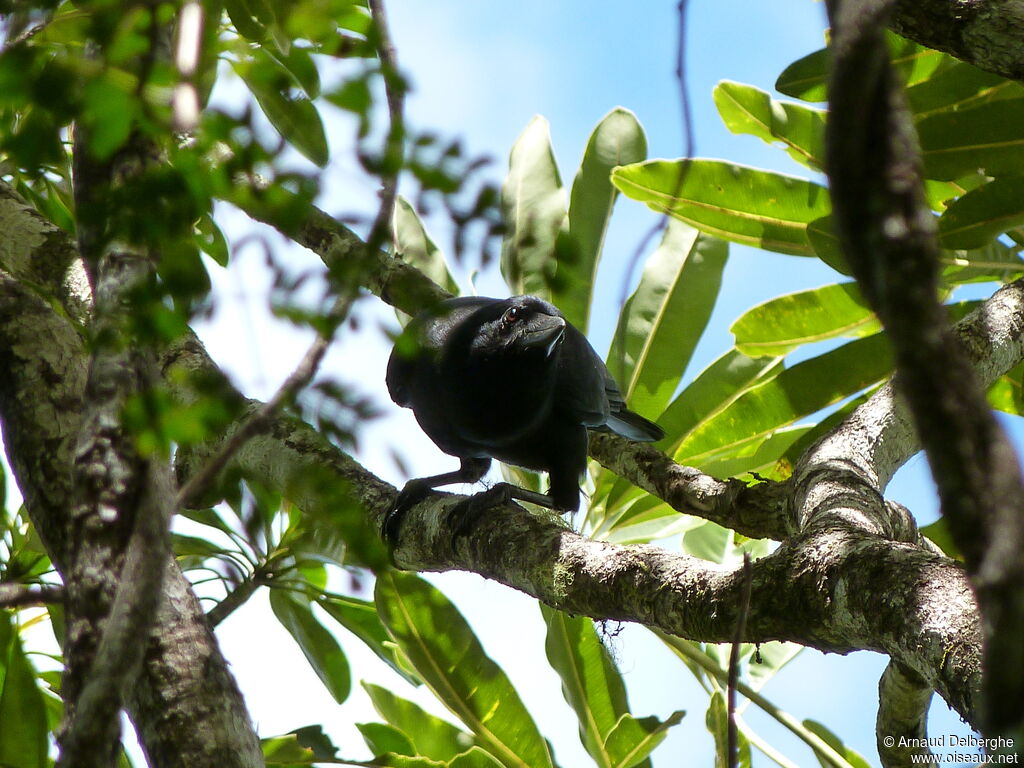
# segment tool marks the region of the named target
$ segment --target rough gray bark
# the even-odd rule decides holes
[[[1024,575],[1024,520],[1024,482],[1014,449],[991,410],[967,349],[949,328],[939,294],[939,254],[934,216],[924,197],[919,147],[913,121],[882,33],[894,0],[831,0],[828,7],[833,27],[833,67],[829,85],[830,115],[826,131],[826,170],[829,174],[834,226],[859,285],[888,332],[895,353],[897,382],[929,460],[942,504],[943,516],[964,559],[984,619],[985,643],[983,695],[979,701],[980,725],[989,736],[1024,734]]]
[[[75,318],[90,300],[80,264],[73,261],[76,251],[64,232],[44,222],[4,184],[0,183],[0,316],[0,403],[0,415],[6,452],[32,520],[58,570],[65,575],[70,557],[69,520],[78,498],[72,479],[76,440],[80,432],[89,353]],[[259,745],[238,690],[189,585],[173,561],[166,562],[162,596],[149,642],[141,644],[145,652],[141,674],[128,696],[128,709],[153,767],[180,768],[187,766],[254,766],[263,763]]]
[[[894,31],[925,46],[946,52],[984,70],[1013,79],[1024,80],[1024,52],[1020,43],[1024,36],[1024,7],[1014,0],[899,0],[895,4],[889,25]]]

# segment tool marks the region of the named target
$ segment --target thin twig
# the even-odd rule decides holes
[[[692,112],[687,85],[685,52],[687,31],[686,27],[688,0],[679,0],[677,7],[678,25],[675,75],[678,83],[684,143],[684,160],[688,160],[694,156],[696,149]],[[631,256],[623,277],[619,301],[619,315],[624,311],[632,276],[640,259],[647,250],[650,242],[667,228],[670,213],[665,212],[642,238]],[[671,200],[677,198],[685,180],[689,165],[685,163],[681,168]],[[624,364],[624,358],[620,358],[618,373],[621,379]],[[620,346],[621,355],[625,355],[625,344]]]
[[[404,101],[406,86],[398,68],[396,52],[390,36],[383,0],[369,0],[369,7],[374,24],[374,32],[377,52],[381,65],[389,116],[389,127],[384,146],[381,203],[367,241],[368,249],[371,253],[382,245],[387,236],[392,219],[400,173],[404,163]]]
[[[297,394],[315,375],[333,337],[333,331],[347,315],[354,300],[353,296],[344,296],[339,299],[328,318],[327,331],[318,335],[299,364],[270,400],[266,402],[254,413],[226,440],[222,443],[215,454],[179,490],[176,500],[177,508],[187,508],[190,501],[199,498],[216,476],[220,473],[243,444],[268,426],[272,418],[285,403],[291,401]]]
[[[749,612],[752,584],[752,571],[749,553],[745,552],[743,558],[743,567],[742,571],[744,583],[739,614],[730,654],[728,674],[727,693],[727,704],[728,720],[727,737],[728,765],[734,768],[739,764],[739,755],[738,736],[736,718],[736,698],[739,673],[739,664],[740,646],[745,635],[746,623]]]
[[[63,602],[64,597],[64,590],[62,586],[56,585],[25,585],[17,583],[0,583],[0,608],[17,608]]]

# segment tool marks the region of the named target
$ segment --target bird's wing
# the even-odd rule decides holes
[[[387,365],[386,382],[389,393],[395,403],[405,408],[411,405],[410,386],[418,368],[426,360],[436,359],[452,329],[477,310],[494,302],[494,299],[473,296],[448,299],[416,316],[407,326],[396,341]]]
[[[567,325],[559,354],[559,368],[556,392],[556,407],[588,427],[597,427],[606,423],[610,414],[609,383],[621,404],[622,397],[603,362],[580,331],[571,325]]]

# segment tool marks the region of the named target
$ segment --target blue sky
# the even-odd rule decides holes
[[[564,181],[570,182],[593,124],[616,105],[633,110],[647,130],[650,156],[679,157],[684,147],[677,85],[674,75],[677,20],[675,2],[641,3],[521,0],[517,3],[393,0],[387,4],[400,63],[412,77],[407,116],[412,126],[463,138],[469,152],[493,156],[492,177],[500,181],[512,142],[535,114],[547,118]],[[824,8],[811,0],[691,2],[686,55],[698,155],[801,174],[785,154],[751,137],[731,135],[718,119],[710,89],[720,80],[738,80],[772,92],[776,76],[788,63],[820,47],[824,38]],[[373,719],[359,693],[340,709],[329,699],[258,597],[218,630],[226,651],[265,735],[325,720],[346,755],[366,754],[350,722]],[[588,764],[557,680],[544,661],[541,619],[534,601],[468,573],[432,576],[472,622],[489,653],[509,672],[565,767]],[[767,686],[764,694],[798,718],[821,719],[875,765],[874,726],[877,681],[886,659],[866,652],[843,657],[807,651]],[[415,475],[444,471],[455,466],[420,433],[410,414],[387,401],[382,375],[389,349],[378,325],[394,326],[393,314],[375,302],[364,307],[363,333],[343,339],[330,353],[326,369],[374,394],[387,414],[361,437],[359,456],[369,467],[396,485],[405,480],[391,456],[396,446]],[[655,768],[711,764],[712,741],[704,726],[705,697],[688,673],[642,629],[630,627],[612,643],[637,715],[690,712],[654,756]],[[214,278],[223,296],[241,300],[242,314],[220,313],[203,334],[213,355],[231,369],[249,394],[265,397],[290,370],[306,346],[293,333],[260,313],[258,297],[266,283],[255,271],[237,267]],[[688,378],[731,344],[728,323],[749,307],[775,295],[835,281],[840,276],[817,262],[733,247],[712,329],[698,350]],[[591,338],[597,350],[606,350],[629,257],[653,220],[641,205],[621,199],[608,239],[596,290],[598,301]],[[327,170],[322,206],[334,214],[373,207],[374,190],[344,157],[352,125],[337,115],[327,116],[338,165]],[[936,507],[925,460],[916,457],[897,477],[888,493],[930,522]],[[799,766],[815,763],[810,751],[752,708],[746,717],[753,727]],[[427,704],[385,671],[354,643],[348,643],[355,675],[386,684]],[[936,698],[930,728],[934,735],[967,732]],[[492,272],[480,278],[481,292],[505,292]],[[431,222],[440,245],[447,245],[444,222]],[[225,211],[226,227],[249,227]],[[260,643],[254,647],[253,632],[258,622]],[[267,674],[269,656],[275,659],[274,674]],[[754,765],[772,764],[759,754]]]

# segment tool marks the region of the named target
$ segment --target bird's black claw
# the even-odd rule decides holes
[[[509,502],[511,498],[507,484],[501,483],[489,489],[473,495],[455,505],[448,514],[449,524],[453,530],[453,539],[463,538],[468,535],[479,518],[481,513],[495,506]]]
[[[384,515],[381,533],[384,540],[392,549],[397,545],[399,533],[406,514],[408,510],[424,499],[431,489],[413,481],[409,481],[398,495],[394,504]]]

